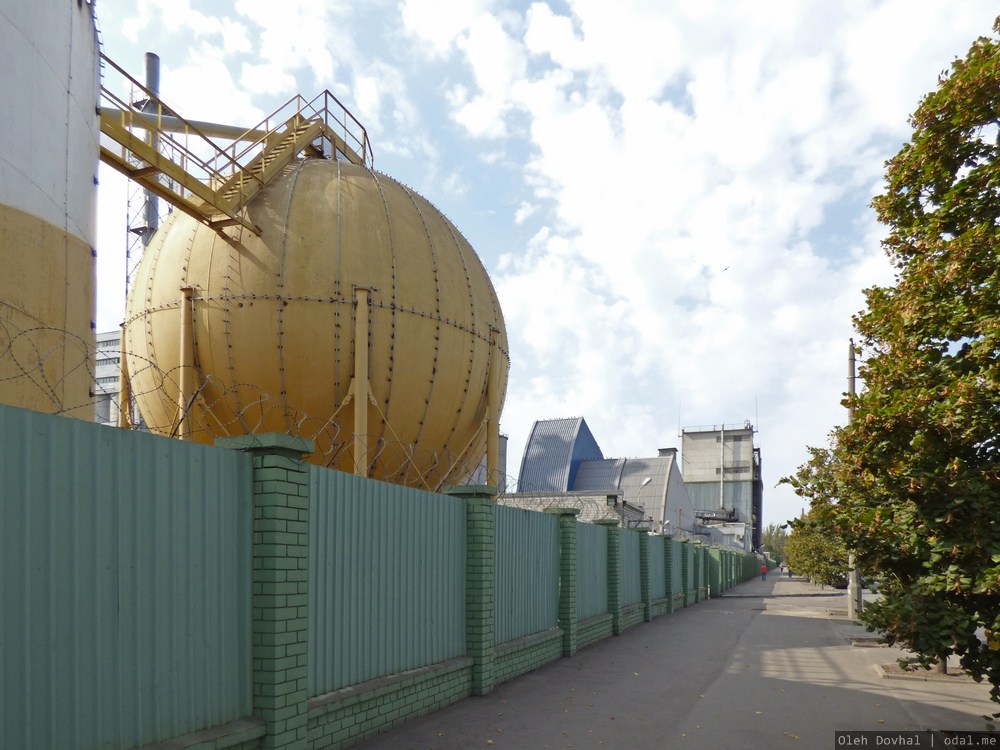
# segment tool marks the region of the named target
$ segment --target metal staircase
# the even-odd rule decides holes
[[[167,107],[160,99],[102,53],[105,71],[115,71],[117,81],[132,89],[126,97],[112,92],[106,81],[102,80],[100,116],[101,160],[162,199],[214,229],[238,225],[260,235],[260,229],[245,216],[244,206],[281,173],[282,169],[300,154],[322,158],[342,159],[372,168],[372,153],[365,129],[328,90],[309,101],[296,95],[256,126],[245,130],[234,126],[185,120]]]
[[[211,204],[221,211],[213,220],[225,222],[224,216],[231,216],[236,213],[264,188],[286,165],[300,153],[309,149],[314,157],[323,153],[311,145],[323,134],[324,124],[317,120],[308,120],[296,114],[286,122],[283,129],[266,138],[263,147],[255,157],[225,182],[216,192],[218,203]]]

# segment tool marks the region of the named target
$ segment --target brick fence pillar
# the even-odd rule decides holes
[[[551,508],[544,512],[558,516],[559,526],[559,625],[563,632],[562,653],[564,657],[576,655],[578,645],[577,582],[577,546],[578,530],[576,518],[580,511],[576,508]]]
[[[719,598],[722,594],[722,577],[723,551],[717,548],[710,549],[709,566],[709,590],[708,594],[710,598]]]
[[[443,493],[462,498],[467,502],[466,573],[466,654],[473,659],[472,676],[472,695],[486,695],[495,687],[495,591],[495,488],[483,485],[444,487]]]
[[[620,635],[622,631],[622,604],[619,523],[615,520],[608,519],[596,521],[597,525],[605,526],[607,533],[607,571],[608,611],[612,616],[612,631],[614,635]]]
[[[641,601],[643,605],[644,615],[644,622],[652,622],[652,608],[651,581],[649,561],[649,534],[640,531],[639,546],[640,588]]]
[[[253,713],[267,725],[260,746],[266,750],[305,750],[307,742],[308,584],[309,469],[301,458],[314,450],[311,441],[282,434],[262,434],[219,439],[217,446],[245,451],[253,455],[253,596],[252,601]]]
[[[674,543],[671,536],[663,536],[664,552],[664,563],[665,587],[666,597],[668,601],[668,612],[674,612],[674,607],[673,597],[675,592],[673,584],[673,569]]]
[[[686,607],[692,603],[693,598],[691,594],[690,577],[690,541],[685,539],[680,541],[681,553],[681,585],[683,597],[683,606]]]
[[[693,599],[695,603],[701,601],[701,592],[704,585],[704,569],[701,543],[696,541],[692,543],[694,568],[693,583],[694,594]]]
[[[711,549],[706,543],[702,542],[702,572],[703,570],[702,596],[706,599],[710,598],[711,576]]]

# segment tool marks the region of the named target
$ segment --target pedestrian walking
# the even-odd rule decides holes
[[[766,563],[762,563],[761,568],[761,578],[762,580],[766,580],[767,570],[767,565]]]

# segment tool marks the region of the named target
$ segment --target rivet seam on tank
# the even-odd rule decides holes
[[[280,393],[285,414],[286,426],[287,430],[295,430],[295,425],[288,401],[283,345],[283,311],[285,306],[284,301],[285,271],[287,251],[287,231],[282,231],[281,238],[277,287],[278,296],[277,315],[277,349],[279,368]],[[288,228],[293,199],[304,161],[299,161],[290,177],[291,182],[287,194],[283,227]]]
[[[192,329],[191,327],[192,364],[197,369],[200,359],[198,355],[197,324],[198,324],[196,298],[194,294],[197,290],[189,281],[189,271],[196,235],[200,225],[193,222],[183,257],[181,273],[181,287],[192,287],[191,309]],[[184,304],[183,293],[179,299],[179,304]]]
[[[198,302],[222,301],[226,303],[233,301],[280,301],[284,304],[293,301],[315,302],[326,304],[354,304],[349,297],[340,298],[311,295],[283,295],[251,294],[223,295],[199,295]],[[416,316],[433,320],[445,327],[460,331],[482,342],[489,342],[488,336],[456,321],[444,318],[403,306],[395,306],[396,310],[408,312]],[[177,308],[177,301],[172,301],[149,307],[125,320],[128,323],[143,317],[150,312]],[[369,301],[372,309],[392,309],[392,305]],[[503,354],[507,354],[506,350],[498,346]],[[372,292],[378,292],[379,288],[372,288]]]
[[[221,300],[223,309],[224,332],[226,345],[226,355],[229,373],[229,383],[237,383],[233,349],[233,334],[230,302],[235,298],[231,293],[231,284],[233,276],[239,274],[240,254],[236,249],[242,245],[244,233],[244,228],[240,225],[233,229],[232,242],[226,242],[224,250],[226,254],[227,261],[223,281],[224,299]],[[246,432],[250,432],[244,420],[243,414],[244,410],[240,388],[232,388],[232,397],[240,425]]]
[[[341,234],[342,204],[343,186],[342,182],[343,178],[341,165],[339,161],[335,161],[337,176],[336,184],[337,188],[336,199],[336,229],[333,249],[336,265],[334,273],[334,286],[331,301],[341,296],[340,282],[342,269]],[[333,332],[334,346],[334,376],[333,391],[336,395],[340,390],[341,338],[341,310],[340,305],[335,305],[333,311],[334,328]]]
[[[156,241],[155,247],[147,247],[143,253],[152,252],[149,271],[146,278],[145,305],[146,310],[151,309],[153,296],[153,282],[161,251],[166,235],[166,231],[154,237]],[[151,316],[146,315],[143,324],[146,341],[146,357],[150,363],[156,360],[152,331],[152,323]]]
[[[395,238],[393,230],[393,222],[385,192],[380,179],[380,172],[371,171],[383,205],[386,228],[389,241],[392,287],[390,298],[390,341],[388,357],[388,372],[386,378],[385,394],[382,409],[385,413],[378,441],[384,439],[386,426],[390,418],[389,409],[394,378],[394,363],[396,344],[396,318],[395,303],[397,298],[396,255]],[[371,340],[371,332],[372,326],[369,330],[369,344]]]
[[[453,223],[449,220],[445,225],[451,237],[462,263],[462,267],[465,278],[470,310],[470,325],[474,331],[476,328],[474,291],[466,257],[465,248],[467,242],[461,234],[456,235],[457,231]],[[469,341],[469,351],[468,364],[465,374],[465,382],[463,389],[462,398],[456,412],[459,416],[470,406],[468,397],[475,360],[475,337]],[[457,417],[452,421],[451,433],[448,438],[449,442],[457,429],[461,419]],[[488,335],[476,335],[482,340],[489,341]],[[474,410],[478,413],[481,403],[472,405]],[[465,454],[471,447],[471,443],[466,449]]]
[[[415,444],[420,444],[434,391],[439,362],[441,331],[441,287],[437,251],[425,216],[414,196],[414,191],[403,191],[409,198],[420,219],[427,238],[427,246],[429,250],[435,290],[435,315],[436,321],[434,339],[434,348],[431,375],[424,401],[424,410],[418,421]],[[399,474],[402,478],[404,483],[408,482],[412,464],[407,464],[404,471]]]

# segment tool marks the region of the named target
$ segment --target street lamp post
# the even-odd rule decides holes
[[[641,498],[642,490],[651,482],[652,478],[651,477],[647,477],[642,480],[637,493],[636,505],[640,506],[644,512],[645,509],[641,502]]]

